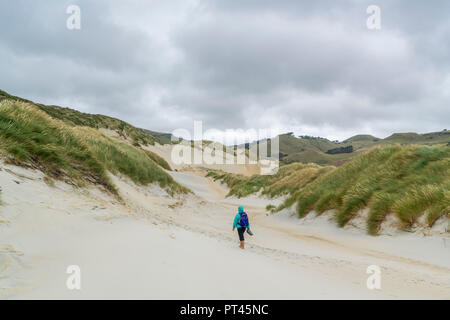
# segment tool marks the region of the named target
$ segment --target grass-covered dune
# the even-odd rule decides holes
[[[153,145],[157,139],[151,135],[147,134],[141,130],[121,120],[103,115],[83,113],[69,108],[64,108],[56,106],[40,105],[38,107],[52,117],[63,121],[72,126],[86,126],[97,129],[103,128],[112,130],[116,132],[122,137],[130,140],[132,144],[136,146],[145,145]]]
[[[124,121],[104,115],[83,113],[73,109],[56,106],[40,104],[15,96],[13,96],[4,91],[0,90],[0,101],[8,99],[18,101],[30,103],[34,105],[55,119],[61,120],[70,126],[85,126],[97,129],[103,128],[112,130],[116,132],[124,138],[130,140],[132,144],[136,146],[143,145],[152,145],[156,142],[163,143],[159,137],[165,135],[160,133],[150,131],[137,128]]]
[[[138,184],[145,185],[151,183],[157,183],[171,193],[175,192],[187,192],[185,188],[176,183],[158,164],[164,167],[169,166],[156,155],[137,147],[108,136],[89,126],[82,126],[68,123],[54,118],[33,103],[3,98],[0,102],[0,151],[5,159],[16,164],[38,168],[52,178],[64,180],[79,185],[89,182],[101,185],[111,192],[117,194],[116,189],[108,177],[107,172],[123,174]]]
[[[388,213],[394,213],[403,223],[406,228],[412,226],[419,216],[425,213],[427,221],[430,227],[442,215],[448,215],[450,211],[450,148],[442,146],[390,146],[386,147],[377,147],[329,173],[305,188],[299,193],[295,195],[297,203],[297,212],[301,218],[313,210],[320,214],[329,209],[336,209],[336,220],[339,226],[344,226],[360,209],[369,208],[367,227],[369,233],[374,234],[378,232],[381,223]]]
[[[432,226],[437,219],[444,215],[450,215],[450,148],[445,146],[386,146],[374,148],[338,168],[296,164],[281,167],[278,174],[273,176],[258,176],[246,177],[229,174],[210,172],[209,176],[227,183],[231,189],[230,195],[244,196],[261,190],[270,195],[290,194],[284,203],[276,211],[295,204],[298,216],[303,217],[313,210],[318,214],[334,208],[336,222],[342,227],[355,216],[360,209],[368,208],[369,212],[367,223],[367,229],[370,234],[377,234],[381,224],[387,214],[395,214],[403,224],[404,228],[411,227],[421,215],[425,214],[428,225]]]

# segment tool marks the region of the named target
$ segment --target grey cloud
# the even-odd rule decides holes
[[[0,4],[0,89],[37,101],[77,108],[87,112],[108,114],[149,129],[167,131],[180,127],[191,128],[193,120],[204,120],[206,128],[242,128],[275,126],[290,132],[293,127],[300,133],[342,138],[347,134],[372,133],[382,136],[397,131],[429,131],[443,129],[449,123],[450,82],[448,57],[450,53],[449,1],[437,1],[431,4],[402,0],[377,2],[382,11],[382,30],[367,31],[365,10],[372,1],[270,1],[266,0],[228,1],[184,1],[166,2],[134,0],[124,3],[120,1],[49,1],[43,2],[19,0]],[[69,32],[65,27],[68,4],[78,4],[82,11],[82,30]]]
[[[144,33],[135,30],[131,31],[120,27],[114,23],[108,15],[108,1],[62,1],[52,0],[43,2],[19,0],[8,3],[9,10],[0,10],[0,27],[2,31],[2,44],[9,47],[17,54],[23,56],[48,56],[56,58],[64,58],[81,65],[88,65],[97,69],[111,69],[118,71],[129,69],[143,69],[148,71],[148,53],[154,53],[150,43],[146,38]],[[69,4],[76,4],[81,7],[82,27],[80,31],[69,31],[66,27],[66,19],[70,16],[65,12]]]

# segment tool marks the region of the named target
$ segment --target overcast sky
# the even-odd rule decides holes
[[[206,128],[229,129],[269,128],[341,140],[356,134],[369,133],[383,138],[394,132],[431,132],[450,127],[450,1],[373,0],[369,1],[231,0],[213,1],[168,0],[164,1],[112,0],[49,0],[43,1],[1,0],[0,8],[0,88],[13,94],[39,102],[70,107],[84,112],[105,114],[122,119],[142,128],[167,132],[180,128],[192,129],[194,120],[201,120]],[[66,28],[67,7],[74,4],[81,8],[81,30],[70,30]],[[381,8],[381,30],[368,30],[366,8],[373,3]]]

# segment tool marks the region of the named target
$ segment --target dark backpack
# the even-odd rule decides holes
[[[237,223],[242,227],[243,227],[247,228],[249,225],[248,217],[246,213],[247,212],[243,212],[241,213],[240,214],[240,221]]]

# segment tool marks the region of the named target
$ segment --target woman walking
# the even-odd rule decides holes
[[[250,227],[250,225],[247,214],[244,210],[243,206],[239,206],[238,208],[238,212],[235,217],[233,223],[233,231],[237,228],[240,244],[240,248],[243,249],[245,248],[244,241],[245,241],[244,236],[245,231],[248,230],[248,232],[251,236]]]

